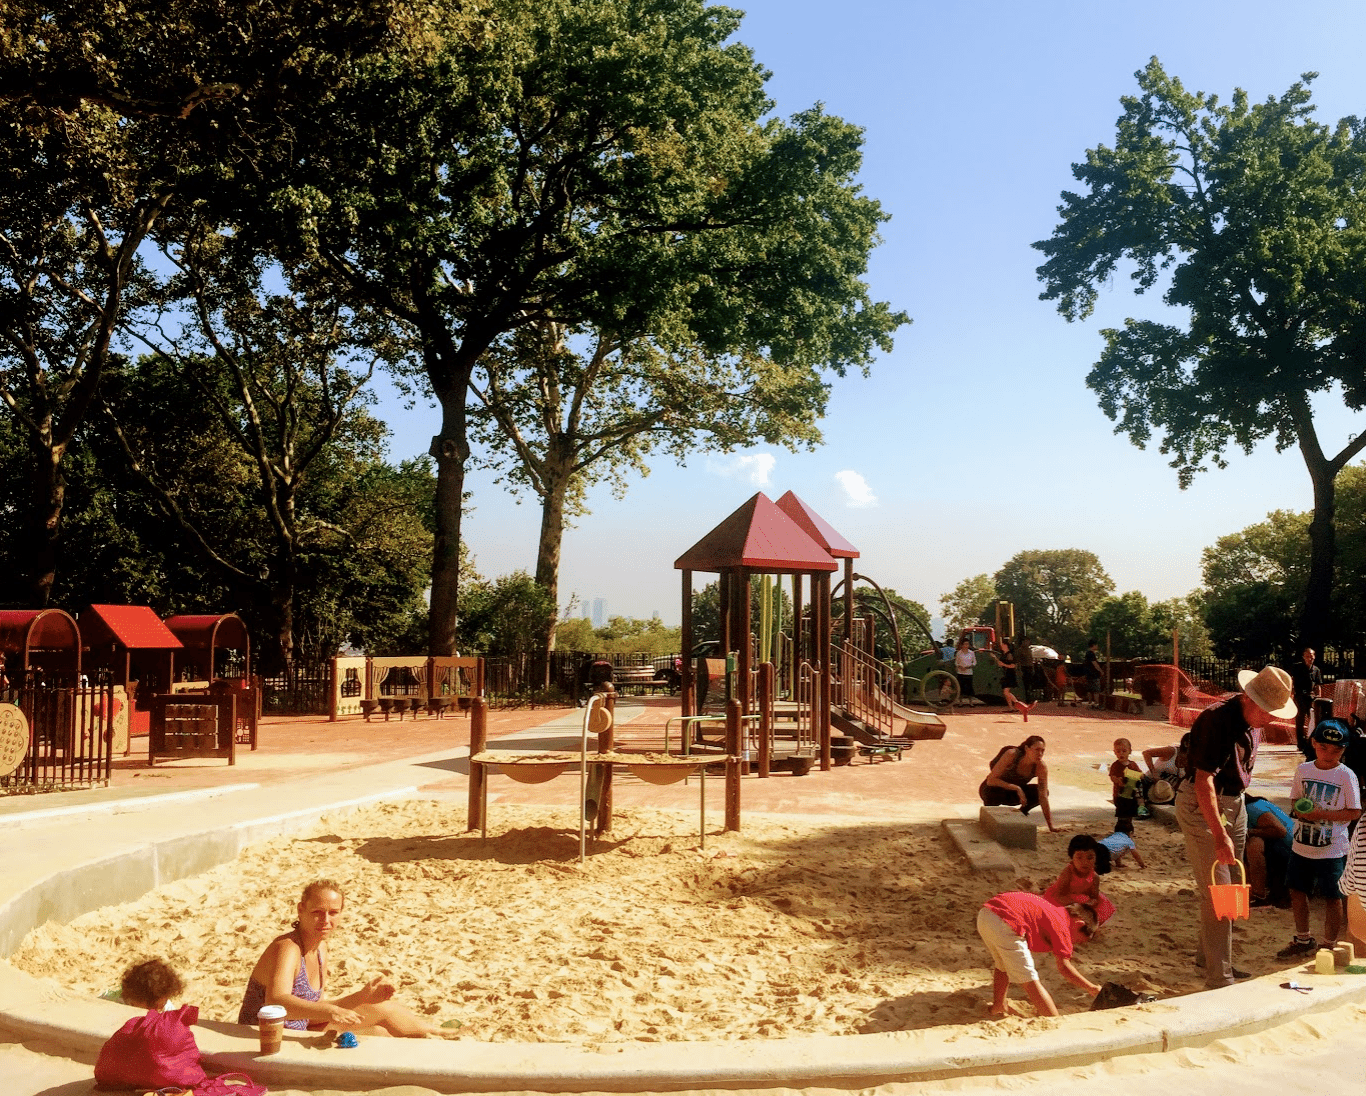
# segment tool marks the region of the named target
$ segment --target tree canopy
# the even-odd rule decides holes
[[[1246,451],[1268,438],[1281,450],[1298,446],[1314,487],[1309,574],[1298,623],[1302,638],[1317,645],[1332,630],[1336,476],[1366,445],[1366,429],[1325,451],[1314,420],[1312,396],[1327,392],[1356,412],[1366,401],[1366,127],[1354,117],[1327,126],[1312,119],[1308,73],[1281,96],[1255,104],[1239,89],[1226,105],[1213,95],[1189,92],[1154,59],[1137,76],[1140,94],[1123,98],[1113,147],[1098,144],[1072,172],[1087,190],[1063,195],[1059,223],[1050,239],[1034,244],[1047,258],[1037,271],[1061,314],[1073,321],[1090,315],[1100,289],[1124,266],[1138,294],[1161,286],[1163,301],[1181,311],[1181,320],[1128,319],[1122,328],[1102,331],[1106,346],[1086,381],[1119,431],[1142,448],[1158,433],[1183,486],[1209,464],[1222,467],[1230,445]]]
[[[869,298],[861,277],[883,213],[850,182],[859,162],[858,130],[815,109],[786,122],[766,117],[765,73],[744,46],[730,41],[740,21],[737,11],[692,0],[494,0],[448,27],[431,53],[358,65],[356,78],[298,131],[296,150],[250,206],[278,211],[276,238],[329,271],[340,289],[384,310],[412,331],[426,381],[442,410],[442,432],[432,441],[438,479],[430,648],[441,654],[455,645],[456,559],[465,469],[470,450],[465,401],[477,367],[498,341],[531,326],[552,323],[700,348],[709,353],[761,353],[773,360],[835,370],[861,365],[904,318]]]
[[[1079,652],[1085,645],[1092,616],[1114,589],[1114,584],[1094,553],[1081,549],[1026,550],[1013,556],[991,577],[997,597],[1013,603],[1017,626],[1037,641],[1050,645],[1064,653]]]

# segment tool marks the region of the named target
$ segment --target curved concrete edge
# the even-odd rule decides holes
[[[230,794],[234,792],[254,790],[260,786],[256,783],[240,783],[209,788],[186,790],[70,807],[46,808],[0,816],[0,829],[21,829],[65,819],[77,820],[100,814],[122,814],[155,809],[170,804],[186,804]]]
[[[398,1084],[418,1085],[445,1092],[539,1091],[567,1092],[839,1086],[865,1088],[887,1083],[1024,1072],[1080,1065],[1115,1056],[1170,1051],[1270,1028],[1308,1013],[1366,1001],[1366,976],[1314,976],[1297,967],[1290,975],[1315,989],[1307,996],[1279,988],[1281,974],[1137,1008],[1071,1015],[1030,1025],[1026,1036],[1002,1037],[1000,1025],[989,1023],[871,1034],[705,1043],[607,1044],[595,1050],[566,1044],[403,1041],[367,1037],[356,1049],[338,1050],[316,1036],[289,1037],[280,1055],[259,1058],[255,1031],[216,1021],[203,1021],[195,1031],[203,1056],[220,1069],[237,1069],[269,1084],[361,1089]],[[162,883],[193,875],[234,858],[246,844],[303,828],[323,816],[386,799],[413,795],[415,788],[397,789],[170,839],[91,861],[45,878],[0,905],[0,944],[9,955],[31,928],[50,919],[66,920],[102,906],[132,900]],[[120,1004],[85,997],[0,962],[0,1027],[93,1056],[105,1040],[136,1011]]]
[[[162,884],[195,875],[236,858],[245,845],[299,830],[315,822],[323,815],[356,808],[390,798],[400,798],[416,794],[415,786],[390,789],[321,807],[310,807],[203,831],[148,842],[134,849],[124,849],[51,874],[0,902],[0,956],[12,955],[28,932],[52,919],[63,923],[100,907],[133,901]]]

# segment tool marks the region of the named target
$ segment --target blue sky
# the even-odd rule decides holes
[[[823,427],[827,443],[811,454],[759,448],[736,457],[698,454],[683,469],[663,460],[620,501],[601,489],[564,545],[561,596],[605,597],[609,614],[678,619],[680,594],[673,560],[757,489],[775,498],[792,488],[860,549],[859,571],[936,611],[939,597],[969,575],[992,571],[1024,548],[1086,548],[1096,553],[1120,590],[1140,590],[1152,600],[1182,595],[1198,585],[1201,548],[1277,509],[1310,509],[1310,484],[1297,451],[1276,454],[1270,444],[1203,475],[1185,492],[1155,447],[1142,452],[1114,433],[1083,381],[1101,346],[1099,330],[1131,316],[1157,316],[1160,302],[1115,283],[1086,323],[1068,324],[1038,296],[1036,241],[1052,233],[1060,191],[1074,186],[1069,167],[1096,143],[1112,143],[1120,97],[1135,90],[1134,74],[1154,55],[1189,88],[1228,95],[1241,86],[1256,100],[1280,94],[1305,71],[1319,71],[1313,94],[1322,122],[1366,112],[1366,69],[1360,61],[1366,6],[1351,2],[1013,3],[945,4],[887,0],[750,0],[739,36],[773,74],[768,89],[784,117],[816,103],[866,129],[864,187],[892,216],[868,271],[872,292],[915,318],[868,378],[837,380]],[[540,511],[531,497],[520,504],[478,473],[465,532],[480,572],[491,576],[533,566]],[[406,410],[396,396],[380,405],[395,431],[394,457],[423,452],[439,421],[429,406]],[[1366,423],[1328,398],[1318,408],[1323,445],[1333,453]]]

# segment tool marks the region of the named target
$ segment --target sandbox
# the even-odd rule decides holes
[[[483,846],[448,806],[402,803],[363,811],[301,836],[298,847],[319,853],[267,870],[281,842],[245,850],[268,874],[255,890],[229,901],[231,865],[172,884],[132,904],[134,920],[120,930],[102,910],[92,924],[47,930],[28,945],[39,973],[69,930],[111,934],[85,946],[88,989],[20,994],[7,1019],[44,1014],[49,1035],[67,1016],[102,1017],[85,1038],[96,1041],[121,1023],[128,1010],[93,999],[125,960],[97,967],[86,957],[113,950],[121,930],[175,960],[192,979],[188,996],[211,1017],[235,1016],[240,979],[270,935],[284,928],[297,883],[318,874],[340,875],[353,896],[342,936],[334,943],[333,989],[378,970],[398,979],[406,1001],[423,1001],[420,983],[451,987],[428,1014],[464,1021],[457,1046],[372,1040],[345,1054],[300,1041],[275,1060],[254,1060],[242,1029],[210,1020],[199,1037],[206,1054],[271,1081],[333,1086],[407,1082],[449,1091],[508,1088],[560,1091],[853,1083],[1010,1071],[1206,1042],[1232,1030],[1256,1030],[1305,1007],[1267,982],[1175,999],[1122,1015],[1083,1014],[1052,1021],[973,1022],[985,1005],[985,960],[969,926],[979,900],[993,889],[1047,879],[985,880],[968,878],[931,827],[820,819],[756,818],[745,834],[713,839],[705,857],[696,850],[695,814],[627,813],[581,873],[562,812],[521,812]],[[1189,880],[1160,881],[1158,868],[1144,881],[1140,873],[1107,890],[1137,918],[1170,925],[1171,891]],[[1122,974],[1123,956],[1105,956],[1099,942],[1080,959],[1092,976]],[[1329,1007],[1360,991],[1354,979],[1326,979],[1314,1007]],[[1144,955],[1154,984],[1195,988],[1182,952],[1181,973],[1152,962]],[[235,954],[249,955],[246,965],[199,972],[207,952]],[[386,926],[385,909],[404,907],[420,928]],[[441,925],[454,925],[453,946],[417,948],[410,942],[440,939]],[[455,882],[451,898],[427,899],[433,883]],[[1156,836],[1144,853],[1159,862],[1165,854]],[[1081,1007],[1065,989],[1058,995],[1065,1010]],[[530,915],[534,903],[550,915],[538,925]],[[651,908],[664,890],[672,904]]]

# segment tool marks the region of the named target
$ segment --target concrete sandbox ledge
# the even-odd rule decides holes
[[[1028,1036],[1002,1033],[1002,1024],[988,1023],[869,1034],[726,1042],[605,1044],[597,1050],[558,1044],[364,1038],[356,1049],[333,1049],[317,1036],[292,1036],[278,1056],[258,1057],[255,1030],[216,1021],[200,1021],[195,1034],[204,1057],[221,1070],[241,1070],[272,1086],[361,1089],[409,1083],[443,1092],[528,1090],[546,1092],[679,1090],[831,1086],[863,1088],[885,1083],[1022,1072],[1080,1065],[1119,1055],[1174,1051],[1273,1027],[1304,1014],[1366,1001],[1366,976],[1315,976],[1297,968],[1289,976],[1316,988],[1307,996],[1278,988],[1284,975],[1267,976],[1219,991],[1193,994],[1136,1008],[1074,1015],[1030,1025]],[[67,867],[0,897],[0,954],[10,955],[30,930],[49,920],[66,921],[102,906],[130,901],[161,884],[195,875],[234,858],[249,843],[305,828],[319,818],[385,799],[414,795],[413,787],[395,787],[375,794],[172,837]],[[31,977],[0,962],[0,1026],[23,1037],[49,1040],[75,1054],[91,1056],[136,1009],[90,998]]]

